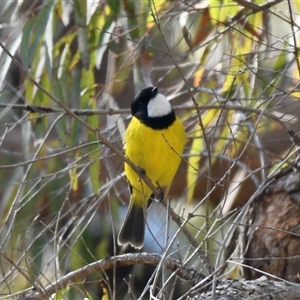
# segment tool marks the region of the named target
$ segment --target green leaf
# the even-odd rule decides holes
[[[300,1],[293,1],[293,3],[295,6],[296,10],[299,15],[300,11]]]
[[[78,191],[79,187],[78,170],[77,164],[76,162],[74,166],[68,170],[69,172],[69,177],[72,189],[72,191],[75,195]],[[80,151],[79,149],[76,153],[75,157],[76,161],[80,156]]]
[[[31,20],[27,21],[23,28],[23,32],[22,41],[20,47],[20,53],[23,67],[28,71],[29,63],[29,48],[28,46],[30,42],[30,38],[32,29],[35,23],[35,20],[33,19],[29,19]]]
[[[66,130],[67,126],[66,121],[67,120],[66,117],[63,117],[57,122],[55,127],[58,135],[59,136],[60,144],[62,148],[67,144],[67,135]]]
[[[235,1],[231,0],[210,0],[209,8],[209,12],[213,23],[215,24],[222,23],[222,24],[232,17],[235,16],[240,9],[240,6],[235,3]]]
[[[89,158],[91,162],[89,166],[89,171],[90,179],[92,187],[94,194],[98,194],[101,185],[100,182],[100,176],[101,168],[100,153],[101,155],[100,149],[98,145],[90,145],[89,147],[90,155],[89,153]]]
[[[52,75],[53,70],[52,59],[52,52],[50,56],[49,47],[44,45],[45,51],[45,65],[47,74],[49,79],[52,81],[52,76],[53,74]]]
[[[222,0],[211,0],[209,6],[209,12],[211,19],[211,20],[213,24],[217,24],[220,20],[220,16],[222,7],[221,8],[222,2]]]
[[[79,0],[75,0],[74,2],[75,14],[75,21],[78,28],[77,29],[77,38],[81,61],[84,68],[89,69],[89,59],[90,53],[88,37],[88,29],[86,17],[87,11],[87,6],[86,1]]]
[[[123,0],[125,10],[129,29],[129,33],[132,40],[137,40],[143,37],[146,32],[146,27],[147,11],[149,11],[150,10],[148,1],[140,1],[138,2],[134,0]]]
[[[78,121],[72,118],[71,121],[70,132],[70,136],[68,142],[69,147],[71,148],[78,145],[78,141],[79,141],[78,137],[80,137],[82,132],[83,127],[81,123]]]
[[[39,89],[37,89],[35,96],[35,103],[42,106],[51,106],[52,102],[52,100],[43,92]],[[46,73],[43,73],[41,78],[40,79],[40,83],[48,92],[52,93],[53,91],[52,86],[52,82],[50,78],[48,76],[48,72],[44,72]]]
[[[116,24],[115,20],[116,16],[114,12],[112,12],[109,6],[105,6],[104,12],[99,10],[93,15],[98,17],[92,19],[92,25],[95,24],[94,27],[95,28],[99,31],[95,45],[96,52],[95,55],[95,64],[98,69],[100,68],[102,60],[103,55],[105,52],[109,44],[109,40],[110,40],[112,36],[111,33],[114,29]],[[108,3],[110,3],[115,1],[111,1]]]
[[[199,170],[200,155],[203,149],[203,139],[198,137],[200,132],[201,132],[200,127],[201,126],[197,125],[197,129],[193,130],[193,132],[190,137],[193,138],[193,141],[190,149],[188,161],[187,176],[187,203],[189,204],[192,202],[196,183],[198,179],[199,175],[198,169]]]
[[[69,93],[68,104],[70,107],[77,108],[86,108],[81,105],[81,95],[82,87],[81,89],[82,75],[82,70],[84,70],[80,64],[74,67],[70,73],[69,71],[69,77],[71,77],[71,80],[69,80],[69,89],[68,87]]]
[[[120,12],[121,4],[121,0],[116,0],[114,1],[108,1],[107,4],[108,5],[111,12],[110,13],[111,16],[116,20]]]
[[[190,204],[193,199],[194,192],[197,180],[199,176],[200,162],[201,153],[205,147],[204,139],[201,135],[201,130],[200,125],[197,125],[195,129],[192,132],[191,137],[193,140],[190,150],[188,161],[187,176],[187,189],[188,187],[187,202]],[[210,110],[206,111],[202,118],[202,123],[204,128],[208,128],[216,123],[216,119],[220,112],[218,109]],[[212,165],[215,160],[216,159],[212,159]]]
[[[48,299],[51,300],[63,300],[69,297],[67,297],[67,296],[70,289],[68,286],[66,288],[62,289],[51,295],[52,296]]]
[[[52,84],[53,90],[53,94],[54,92],[55,97],[62,101],[65,99],[64,92],[65,85],[66,81],[65,82],[66,77],[64,76],[63,75],[60,79],[60,80],[55,81],[53,85]]]
[[[96,87],[94,70],[90,68],[89,70],[82,69],[81,76],[80,91],[81,89],[80,96],[81,96],[80,101],[80,106],[81,108],[85,108],[90,105],[90,109],[96,109],[95,88]]]
[[[101,152],[98,143],[97,144],[93,143],[98,140],[96,135],[92,132],[88,130],[88,141],[90,144],[88,148],[89,150],[89,159],[91,163],[90,162],[89,169],[90,179],[93,190],[93,192],[97,195],[100,188],[100,182],[99,177],[100,179],[101,165],[100,158]],[[99,120],[97,115],[87,116],[87,122],[94,128],[98,128],[99,126]],[[94,101],[90,101],[89,109],[96,109],[96,102]]]
[[[27,70],[30,68],[33,61],[36,56],[36,53],[40,45],[40,43],[44,38],[46,28],[49,20],[50,14],[53,8],[54,0],[48,0],[43,8],[36,17],[26,23],[23,29],[23,37],[21,45],[21,56],[23,63],[24,68]]]

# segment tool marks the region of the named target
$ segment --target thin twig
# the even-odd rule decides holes
[[[210,265],[208,259],[208,257],[204,251],[200,248],[198,243],[194,237],[192,236],[190,232],[186,226],[186,222],[183,223],[181,218],[180,217],[171,207],[167,207],[165,203],[163,201],[163,205],[165,206],[173,220],[179,227],[181,229],[181,233],[183,233],[188,240],[191,246],[195,249],[197,249],[197,253],[204,267],[209,274],[211,273],[213,269]],[[194,215],[190,214],[188,219],[190,219]]]
[[[277,122],[287,131],[291,128],[281,120],[281,118],[270,112],[264,111],[258,108],[251,107],[232,104],[233,102],[231,101],[226,104],[214,104],[202,105],[197,107],[189,105],[185,106],[176,106],[173,108],[177,111],[186,111],[190,110],[205,111],[211,109],[216,109],[235,110],[250,113],[261,114],[265,117],[269,118]],[[74,114],[78,120],[78,116],[105,115],[126,114],[130,114],[130,109],[102,109],[98,110],[80,109],[67,109],[72,113],[72,117]],[[48,107],[40,106],[25,105],[13,104],[6,104],[0,103],[0,107],[10,106],[12,110],[13,109],[17,109],[29,111],[32,113],[42,113],[46,114],[49,113],[66,113],[64,109],[57,109]],[[91,129],[93,132],[97,129]],[[33,106],[36,109],[32,109]]]
[[[300,66],[299,57],[299,53],[297,45],[298,44],[297,41],[296,34],[294,29],[295,23],[293,17],[293,11],[291,5],[290,0],[288,0],[287,3],[288,3],[289,11],[290,22],[292,34],[293,37],[294,47],[295,50],[294,53],[296,60],[298,71],[298,75],[300,75]]]
[[[0,46],[4,51],[12,60],[22,71],[26,76],[35,86],[63,109],[65,113],[72,117],[80,123],[87,129],[95,134],[101,142],[103,144],[110,149],[117,155],[135,171],[139,176],[149,187],[157,199],[161,197],[161,193],[154,185],[144,172],[129,159],[124,155],[122,151],[121,151],[108,141],[100,132],[98,128],[93,127],[82,119],[75,113],[65,104],[60,100],[53,95],[48,91],[32,77],[30,75],[23,67],[21,63],[13,56],[4,44],[0,41]]]
[[[34,287],[29,293],[17,299],[22,300],[34,300],[47,298],[54,293],[67,287],[70,283],[74,283],[79,280],[82,280],[89,275],[97,272],[101,272],[110,269],[140,264],[156,266],[161,262],[162,256],[154,253],[151,254],[147,253],[133,253],[123,255],[107,257],[96,262],[87,265],[77,270],[71,272],[62,277],[55,282],[36,292]],[[203,275],[198,273],[195,269],[183,266],[182,266],[181,262],[169,257],[164,259],[165,267],[169,270],[176,272],[177,276],[189,282],[193,286],[206,279]]]

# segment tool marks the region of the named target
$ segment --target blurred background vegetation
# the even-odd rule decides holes
[[[170,190],[170,206],[184,220],[188,217],[189,229],[204,252],[212,269],[216,269],[223,264],[224,250],[230,238],[232,211],[246,203],[253,193],[268,176],[295,158],[296,149],[287,132],[290,127],[297,133],[299,129],[299,48],[300,5],[298,1],[236,0],[160,1],[155,0],[143,1],[120,0],[94,1],[75,0],[71,1],[2,1],[0,13],[0,86],[0,262],[1,266],[0,299],[8,299],[33,286],[43,287],[71,271],[103,258],[136,250],[116,246],[116,236],[126,211],[129,195],[121,158],[103,144],[96,134],[66,112],[55,99],[60,101],[101,134],[115,148],[122,151],[122,138],[130,117],[130,103],[137,92],[146,85],[157,85],[160,92],[168,96],[186,128],[188,140],[181,166]],[[149,298],[149,291],[154,275],[159,277],[154,295],[164,289],[165,300],[185,297],[192,288],[168,271],[139,265],[105,272],[96,272],[84,280],[74,283],[57,295],[55,299],[117,299],[141,297]],[[194,249],[169,216],[166,204],[152,204],[148,211],[146,242],[142,251],[162,253],[180,260],[183,265],[192,266],[204,275],[208,274]],[[172,245],[164,252],[172,239]]]

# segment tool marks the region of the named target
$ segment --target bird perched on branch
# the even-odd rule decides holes
[[[134,99],[131,105],[132,118],[125,134],[125,154],[134,165],[141,169],[157,189],[164,187],[170,184],[178,169],[186,140],[184,126],[176,116],[169,102],[165,96],[159,93],[157,87],[148,87],[141,90]],[[138,249],[143,247],[144,243],[145,221],[146,209],[152,194],[152,190],[129,165],[125,162],[125,172],[130,188],[131,196],[128,211],[118,237],[118,245],[125,245],[129,244]]]

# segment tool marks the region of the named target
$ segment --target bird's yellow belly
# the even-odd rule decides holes
[[[143,169],[150,180],[158,187],[162,187],[168,185],[172,180],[179,166],[185,142],[185,133],[183,125],[178,119],[170,126],[166,129],[160,130],[155,130],[142,124],[139,120],[134,117],[131,121],[126,132],[125,141],[125,151],[128,158],[136,165]],[[128,180],[133,188],[140,191],[144,190],[145,199],[151,195],[151,191],[144,183],[140,181],[137,174],[125,163],[125,172]]]

